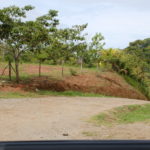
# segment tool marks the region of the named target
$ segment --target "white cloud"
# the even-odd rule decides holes
[[[44,1],[38,0],[0,0],[0,8],[6,6],[13,5],[23,6],[29,4],[37,7],[31,14],[29,19],[34,18],[45,13],[50,9],[55,9],[59,10],[59,17],[62,23],[62,26],[70,26],[75,24],[79,24],[88,23],[89,25],[86,31],[89,33],[89,36],[93,35],[96,32],[101,32],[105,36],[106,42],[106,47],[117,47],[122,48],[127,46],[129,42],[137,39],[141,39],[145,38],[150,37],[150,29],[149,31],[150,23],[149,17],[150,15],[150,10],[149,8],[150,4],[150,0],[54,0],[56,1],[50,0],[42,0]]]

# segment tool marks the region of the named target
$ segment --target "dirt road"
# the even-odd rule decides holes
[[[125,125],[121,125],[113,127],[97,127],[87,122],[90,117],[100,112],[114,108],[114,107],[131,104],[142,104],[149,103],[145,101],[117,98],[100,98],[62,97],[49,97],[45,98],[37,98],[15,99],[0,99],[0,141],[25,140],[51,140],[74,139],[111,139],[128,138],[132,139],[141,138],[150,139],[150,124],[140,123]]]

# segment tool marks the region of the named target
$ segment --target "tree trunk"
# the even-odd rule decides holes
[[[2,53],[2,59],[4,62],[5,58],[5,52],[3,48]]]
[[[80,62],[80,66],[81,72],[82,74],[83,66],[83,59],[81,58]]]
[[[12,70],[11,61],[8,62],[9,68],[9,79],[11,82],[12,78],[12,73],[11,68]]]
[[[61,61],[62,71],[62,78],[64,75],[64,60]]]
[[[41,77],[41,61],[39,61],[39,77]]]
[[[99,62],[97,62],[97,70],[99,70]]]
[[[7,65],[2,72],[1,76],[3,76],[8,66],[9,65]]]
[[[17,58],[15,61],[15,69],[16,77],[16,81],[18,84],[20,80],[19,73],[19,60]]]

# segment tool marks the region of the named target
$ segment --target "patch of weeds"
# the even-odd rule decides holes
[[[61,92],[51,91],[39,90],[36,92],[0,92],[0,98],[19,98],[34,97],[32,98],[36,97],[34,98],[40,97],[55,96],[66,96],[70,97],[68,96],[73,97],[77,96],[84,97],[106,97],[103,95],[91,93],[85,93],[74,91],[69,91]]]
[[[92,117],[89,122],[94,123],[96,125],[105,125],[122,124],[131,123],[144,121],[149,120],[150,120],[150,104],[146,104],[144,105],[130,105],[116,108],[107,112],[101,113],[97,115]]]
[[[77,71],[71,68],[70,70],[69,70],[71,75],[73,76],[77,76],[78,75]]]
[[[97,133],[95,132],[83,131],[85,132],[82,132],[83,135],[88,136],[97,136]]]

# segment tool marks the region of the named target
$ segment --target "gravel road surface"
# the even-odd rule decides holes
[[[54,140],[77,139],[126,139],[138,139],[142,138],[146,139],[150,139],[150,125],[143,123],[138,123],[126,125],[120,125],[113,127],[97,127],[92,124],[87,122],[90,117],[99,113],[119,106],[135,104],[143,104],[148,103],[147,101],[137,100],[132,99],[114,98],[102,98],[80,97],[47,97],[45,98],[35,98],[13,99],[0,99],[0,141],[4,141],[41,140]],[[82,134],[86,132],[90,134],[88,135]]]

